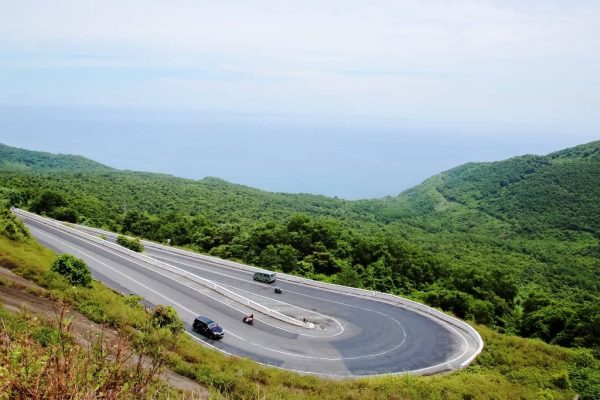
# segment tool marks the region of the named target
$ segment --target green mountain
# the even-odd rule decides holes
[[[461,252],[453,251],[459,261],[477,252],[468,251],[468,246],[477,245],[478,257],[490,258],[490,262],[507,264],[507,267],[520,264],[525,277],[531,281],[534,273],[542,274],[544,281],[554,284],[553,290],[560,290],[565,285],[599,292],[600,282],[595,278],[600,268],[598,239],[600,234],[600,141],[590,143],[543,156],[522,156],[499,162],[466,164],[435,176],[394,198],[389,198],[368,203],[372,212],[388,223],[416,228],[430,237],[421,241],[429,246],[440,247],[446,240],[453,248],[461,248]],[[519,254],[519,262],[504,258],[511,254]]]
[[[74,171],[111,170],[111,168],[81,156],[74,155],[54,154],[43,152],[32,151],[11,147],[0,143],[0,168],[7,170],[13,169],[18,170]]]
[[[192,249],[269,268],[323,280],[406,295],[498,329],[569,346],[600,346],[600,282],[597,278],[600,268],[600,141],[542,156],[529,155],[491,163],[469,163],[442,173],[397,196],[374,200],[349,201],[306,194],[270,193],[212,178],[197,181],[160,174],[113,170],[83,158],[32,152],[2,146],[0,154],[0,195],[12,203],[60,219],[98,226]],[[89,168],[72,168],[78,162]]]
[[[436,176],[384,204],[385,212],[392,216],[401,216],[413,213],[429,215],[439,209],[445,209],[447,203],[459,204],[468,209],[478,211],[532,233],[540,229],[553,228],[592,233],[597,236],[600,232],[600,180],[600,141],[590,143],[544,156],[529,155],[498,162],[465,164]]]

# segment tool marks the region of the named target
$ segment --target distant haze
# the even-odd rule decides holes
[[[576,135],[554,132],[537,139],[526,134],[527,127],[495,127],[496,135],[490,135],[491,128],[481,126],[457,127],[449,123],[436,124],[431,121],[409,121],[394,123],[379,120],[335,122],[316,118],[295,118],[283,116],[266,116],[211,114],[154,110],[125,110],[57,108],[0,107],[0,143],[33,150],[82,155],[115,168],[166,173],[196,179],[211,176],[270,191],[312,193],[351,199],[380,197],[397,194],[434,174],[469,161],[493,161],[527,153],[543,154],[596,139],[593,135],[580,132]],[[477,135],[484,129],[487,135]]]
[[[198,179],[208,175],[272,191],[309,192],[353,198],[393,195],[438,172],[468,161],[496,160],[526,153],[544,153],[600,138],[600,2],[596,0],[401,0],[271,0],[167,1],[127,0],[21,0],[1,2],[0,22],[0,142],[32,149],[80,154],[118,168],[157,171]]]

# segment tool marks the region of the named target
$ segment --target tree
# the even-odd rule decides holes
[[[135,209],[127,212],[123,220],[122,232],[131,234],[151,239],[155,236],[157,229],[158,222],[156,218],[152,218],[146,213],[141,213]]]
[[[30,207],[32,211],[39,214],[44,213],[48,213],[54,210],[55,208],[65,206],[67,205],[67,201],[61,193],[54,191],[47,190],[42,192],[37,198],[33,200]]]
[[[328,275],[332,275],[336,273],[340,270],[340,266],[336,260],[331,253],[327,252],[319,252],[311,255],[307,257],[303,260],[309,262],[313,265],[315,273],[320,273]]]
[[[89,270],[84,261],[68,254],[64,254],[55,259],[51,267],[51,270],[65,277],[71,284],[84,286],[85,287],[90,287],[92,278]]]
[[[260,265],[267,267],[276,267],[280,268],[285,272],[291,272],[296,269],[297,265],[298,251],[291,246],[278,244],[276,245],[268,245],[262,252],[260,256]]]
[[[280,266],[283,271],[287,273],[291,272],[297,269],[298,259],[298,251],[290,245],[285,244],[283,245],[278,245],[277,247]]]
[[[390,292],[395,288],[393,279],[392,278],[392,272],[390,267],[386,265],[384,258],[380,258],[380,259],[368,266],[367,271],[371,278],[369,280],[372,288],[378,291],[383,292]]]
[[[20,190],[7,188],[3,187],[0,187],[0,199],[5,200],[9,206],[17,206],[21,204],[25,201],[25,197],[24,193]]]
[[[335,279],[335,283],[341,285],[353,287],[361,287],[361,278],[358,272],[352,267],[347,265],[343,265],[341,271],[337,273]]]
[[[5,201],[0,200],[0,235],[4,235],[11,240],[18,241],[25,241],[29,239],[30,235],[28,230],[21,220],[17,219],[14,214],[10,211],[8,203],[3,202]]]
[[[63,221],[74,223],[78,222],[79,217],[79,213],[74,209],[67,207],[61,206],[57,207],[50,212],[48,214],[53,218]]]

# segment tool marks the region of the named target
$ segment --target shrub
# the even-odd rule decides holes
[[[10,239],[10,240],[23,242],[28,240],[30,236],[29,232],[21,220],[17,219],[11,211],[8,205],[5,201],[0,200],[0,234]]]
[[[59,333],[57,330],[47,326],[41,326],[34,330],[32,334],[32,338],[42,346],[45,347],[52,345],[57,344],[59,339]]]
[[[90,287],[92,278],[88,268],[84,261],[68,254],[63,254],[56,259],[51,266],[51,270],[63,276],[73,285],[79,285],[87,287]]]
[[[558,373],[553,375],[551,380],[552,382],[557,388],[565,390],[570,388],[569,373],[566,371],[562,371]]]
[[[118,336],[108,340],[101,336],[89,339],[89,344],[83,347],[73,340],[73,325],[64,320],[66,309],[63,308],[53,324],[42,321],[40,326],[33,316],[27,313],[12,314],[0,308],[0,324],[2,328],[0,344],[0,380],[1,384],[0,399],[119,399],[126,400],[183,398],[182,394],[157,379],[163,359],[154,360],[150,367],[142,367],[141,362],[135,364],[130,361],[136,356],[128,342],[122,337]],[[35,329],[31,330],[33,324]]]
[[[78,303],[77,307],[80,313],[87,317],[89,319],[95,322],[99,323],[103,323],[106,319],[106,315],[104,310],[102,306],[92,300],[87,299]]]
[[[54,209],[47,214],[53,218],[64,221],[72,223],[78,222],[79,218],[79,212],[72,208],[62,206]]]
[[[132,294],[123,298],[123,303],[132,308],[136,308],[140,306],[140,301],[143,300],[143,297],[135,294]]]
[[[139,238],[130,238],[126,236],[120,234],[117,238],[117,243],[122,246],[134,251],[139,252],[143,252],[144,248]]]
[[[173,333],[178,333],[182,332],[184,327],[182,322],[178,316],[177,312],[174,308],[170,306],[158,305],[153,309],[152,314],[152,321],[153,325],[159,328],[168,328]]]

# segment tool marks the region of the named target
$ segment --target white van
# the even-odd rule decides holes
[[[268,271],[260,271],[254,273],[253,278],[254,280],[269,283],[274,283],[276,280],[276,275],[274,272]]]

